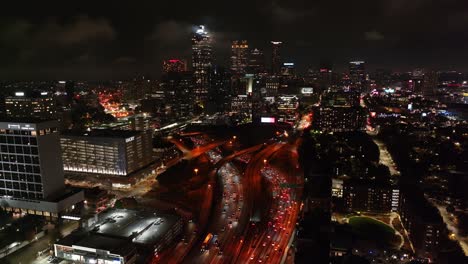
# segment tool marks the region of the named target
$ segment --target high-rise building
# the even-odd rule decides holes
[[[409,188],[405,187],[402,191],[400,202],[400,215],[401,221],[406,230],[408,231],[409,237],[413,245],[416,255],[423,258],[436,259],[438,254],[440,253],[441,243],[447,236],[445,225],[437,209],[430,204],[425,198],[423,192],[415,188]]]
[[[194,90],[195,100],[200,103],[204,104],[207,98],[209,85],[209,71],[212,65],[212,54],[211,37],[206,30],[204,26],[199,26],[192,38],[192,61],[194,84]]]
[[[64,182],[64,176],[57,121],[48,121],[16,119],[12,119],[11,122],[7,121],[0,122],[0,159],[1,168],[0,175],[0,206],[8,211],[21,212],[49,217],[57,217],[61,213],[84,199],[83,192],[66,193]]]
[[[207,111],[212,113],[219,112],[224,112],[229,110],[230,106],[231,89],[230,74],[224,67],[214,66],[210,72],[210,88],[208,98]]]
[[[265,60],[264,53],[260,50],[255,48],[250,51],[249,57],[249,61],[247,71],[247,73],[255,74],[264,73],[265,71]]]
[[[186,61],[177,59],[171,59],[163,61],[163,71],[164,73],[175,72],[183,72],[187,71],[187,68]]]
[[[265,83],[266,92],[267,96],[275,96],[279,93],[278,92],[280,86],[280,82],[279,77],[274,76],[270,76],[266,78]]]
[[[152,140],[151,133],[145,131],[103,130],[93,130],[89,132],[82,133],[71,131],[64,131],[60,138],[63,160],[63,167],[65,171],[72,172],[78,172],[125,176],[146,166],[153,161],[152,156]]]
[[[163,93],[163,101],[165,108],[165,110],[169,116],[179,119],[192,115],[193,109],[193,84],[192,80],[193,76],[191,72],[170,72],[163,75],[160,84],[160,89]]]
[[[281,48],[282,42],[280,41],[271,41],[272,46],[272,50],[271,69],[271,73],[275,75],[279,75],[281,71],[282,62],[281,57]]]
[[[350,179],[343,182],[343,196],[345,208],[346,208],[350,211],[384,212],[387,213],[398,211],[399,201],[400,196],[399,193],[399,189],[393,188],[390,184],[373,181],[358,180]]]
[[[435,71],[426,71],[423,78],[423,84],[422,91],[424,95],[432,95],[436,94],[437,90],[438,82],[438,73]]]
[[[34,118],[44,120],[52,119],[56,119],[57,117],[56,103],[52,94],[48,92],[42,91],[35,91],[29,94],[23,92],[17,91],[14,96],[9,96],[5,98],[5,110],[7,118]]]
[[[232,42],[231,49],[231,66],[230,68],[233,73],[241,75],[245,74],[248,63],[249,62],[248,57],[248,45],[247,40],[236,40]]]
[[[294,78],[296,75],[295,68],[295,64],[292,62],[286,62],[282,64],[281,71],[281,76],[285,78]]]
[[[314,113],[313,126],[317,129],[321,131],[330,132],[341,132],[364,131],[365,127],[366,116],[364,112],[361,108],[357,107],[314,107]]]
[[[122,83],[121,85],[123,92],[123,101],[126,103],[134,103],[144,98],[147,94],[151,94],[157,86],[157,81],[151,79],[147,76],[143,75],[135,77],[132,81]]]
[[[356,84],[363,84],[366,79],[365,64],[365,62],[363,61],[353,61],[349,62],[349,73],[351,81]]]

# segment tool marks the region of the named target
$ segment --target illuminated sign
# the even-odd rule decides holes
[[[283,63],[284,66],[294,66],[294,63]]]
[[[43,95],[47,95],[49,93],[45,92],[42,92],[39,94]]]
[[[74,220],[77,221],[81,219],[80,217],[74,216],[62,215],[61,218],[64,219]]]
[[[126,140],[126,144],[127,143],[132,141],[136,138],[133,136],[129,138],[126,138],[125,142]]]
[[[19,124],[8,124],[8,128],[11,129],[29,130],[34,130],[34,127],[29,124],[24,124],[26,125],[22,126]]]
[[[304,94],[312,94],[313,92],[313,88],[311,87],[304,87],[301,89],[301,93]]]
[[[25,95],[24,92],[15,92],[15,96],[24,96]]]
[[[275,123],[275,118],[273,117],[261,117],[261,123]]]

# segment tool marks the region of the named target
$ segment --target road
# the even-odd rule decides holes
[[[50,247],[50,243],[54,235],[54,229],[50,229],[48,234],[27,246],[4,258],[11,263],[26,264],[31,264],[29,263],[37,264],[48,263],[46,259],[50,256],[48,252],[41,256],[37,256],[37,253],[46,249]],[[69,234],[78,227],[78,222],[65,222],[58,229],[62,236],[65,236]]]
[[[267,178],[270,184],[270,190],[272,194],[272,198],[270,207],[267,218],[259,222],[254,225],[250,225],[247,232],[251,235],[245,241],[236,260],[237,263],[246,263],[250,262],[265,263],[280,263],[286,259],[290,245],[291,237],[294,232],[297,219],[300,208],[300,203],[299,199],[301,190],[291,186],[302,183],[295,173],[284,173],[277,169],[275,165],[270,165],[270,159],[276,154],[287,155],[289,159],[280,159],[285,163],[292,165],[297,169],[297,153],[294,146],[287,144],[271,144],[261,155],[255,157],[251,160],[254,164],[255,169],[261,168],[259,174],[257,170],[256,176],[248,175],[258,178],[260,175]],[[266,204],[261,205],[257,204],[252,207],[255,208],[261,206],[269,208]],[[249,171],[249,173],[255,174],[255,171]],[[287,187],[289,184],[292,188]],[[258,179],[253,180],[258,182]]]

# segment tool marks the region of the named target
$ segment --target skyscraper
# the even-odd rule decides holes
[[[210,83],[209,98],[207,106],[207,112],[210,113],[223,112],[228,111],[230,107],[231,85],[230,81],[231,79],[231,75],[228,70],[222,67],[218,66],[213,66],[210,72]]]
[[[209,83],[209,72],[212,65],[212,53],[211,38],[203,25],[201,25],[196,31],[192,38],[192,62],[194,82],[194,92],[195,100],[200,103],[204,104],[206,102],[207,98]]]
[[[280,50],[282,43],[283,42],[277,41],[271,41],[272,47],[272,52],[271,73],[277,75],[279,75],[281,70],[281,54]]]
[[[432,70],[429,70],[425,72],[423,79],[423,95],[432,95],[436,94],[438,83],[438,74],[437,72]]]
[[[163,71],[164,73],[175,72],[182,72],[187,71],[187,68],[186,61],[178,59],[171,59],[163,61]]]
[[[241,75],[245,73],[248,65],[248,44],[246,40],[236,40],[232,42],[231,51],[231,66],[230,68],[233,73]]]
[[[256,48],[251,50],[249,56],[249,60],[247,72],[250,73],[255,74],[264,73],[265,71],[265,60],[264,53],[260,50]]]
[[[363,61],[352,61],[350,62],[349,63],[349,72],[350,78],[354,84],[355,83],[362,84],[366,79],[365,66],[365,62]]]

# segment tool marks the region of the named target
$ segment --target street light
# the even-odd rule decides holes
[[[198,168],[195,168],[194,171],[197,176],[198,173]]]

